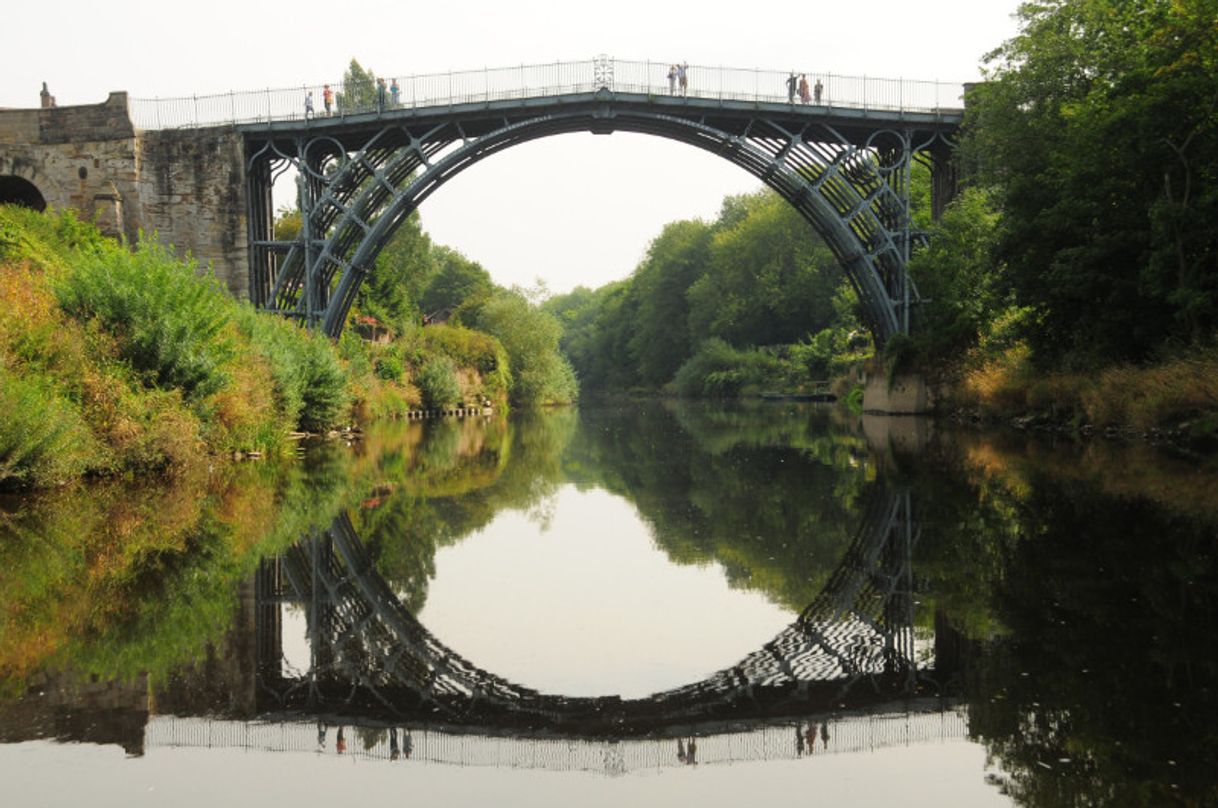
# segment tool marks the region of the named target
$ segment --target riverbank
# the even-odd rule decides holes
[[[1025,350],[1015,349],[984,362],[941,373],[934,383],[937,415],[963,422],[1010,425],[1018,429],[1158,441],[1211,451],[1218,446],[1218,349],[1194,349],[1178,356],[1143,366],[1122,365],[1085,373],[1044,373],[1032,368]]]
[[[389,341],[373,342],[348,332],[337,344],[234,299],[211,278],[151,241],[129,249],[68,214],[48,215],[0,205],[0,411],[0,490],[54,487],[78,479],[170,472],[206,465],[218,457],[273,455],[291,449],[293,432],[321,433],[377,417],[403,417],[414,412],[507,406],[511,377],[507,353],[495,337],[455,326],[420,328]]]

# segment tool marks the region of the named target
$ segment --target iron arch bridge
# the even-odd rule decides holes
[[[378,573],[346,515],[260,569],[255,588],[259,709],[269,713],[303,711],[353,722],[422,723],[588,737],[660,736],[694,727],[749,726],[778,717],[870,708],[919,694],[939,694],[950,664],[936,659],[936,649],[914,639],[912,551],[919,537],[908,491],[885,491],[873,495],[851,545],[821,593],[786,630],[736,664],[697,682],[639,699],[577,698],[539,693],[484,670],[446,646],[414,618]],[[309,669],[296,672],[284,664],[280,607],[283,602],[299,603],[305,613],[310,647]]]
[[[912,252],[924,237],[911,220],[911,172],[916,161],[931,167],[933,208],[940,211],[955,187],[950,153],[963,111],[938,105],[939,84],[932,97],[915,83],[893,81],[883,94],[867,78],[858,86],[798,104],[782,96],[782,74],[766,74],[767,92],[758,91],[759,71],[703,70],[710,82],[698,83],[699,70],[691,69],[694,91],[682,94],[666,92],[660,66],[601,58],[588,62],[539,66],[519,69],[523,85],[504,88],[483,72],[483,89],[401,95],[396,104],[380,99],[371,107],[341,108],[322,116],[285,112],[267,97],[267,119],[239,124],[246,143],[251,256],[250,295],[256,305],[298,318],[334,337],[341,333],[360,284],[397,227],[432,193],[463,170],[512,146],[559,134],[633,132],[679,141],[715,154],[746,170],[787,200],[823,238],[845,269],[878,344],[910,329],[911,314],[920,297],[906,270]],[[274,179],[295,168],[302,228],[291,242],[274,239],[271,190]],[[843,76],[829,87],[852,87]]]

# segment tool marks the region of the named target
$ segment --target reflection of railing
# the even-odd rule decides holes
[[[453,765],[541,769],[557,771],[596,771],[612,774],[684,765],[678,758],[675,738],[592,740],[519,738],[418,728],[410,730],[412,761]],[[793,759],[801,755],[811,761],[827,754],[859,753],[885,748],[960,740],[967,736],[967,722],[960,710],[937,710],[925,712],[894,712],[833,718],[828,722],[828,742],[817,739],[814,751],[796,745],[795,734],[807,726],[790,724],[766,725],[752,730],[698,735],[696,762],[702,764]],[[150,719],[144,740],[148,748],[167,747],[224,748],[272,752],[319,752],[316,724],[298,722],[238,721],[160,716]],[[346,755],[362,759],[390,761],[392,752],[387,729],[371,730],[378,734],[370,747],[348,724]],[[336,727],[328,727],[323,754],[335,755]]]
[[[376,87],[346,87],[341,81],[329,84],[335,100],[329,115],[340,116],[384,110],[486,103],[594,92],[600,89],[654,96],[676,95],[699,99],[776,103],[788,103],[787,72],[697,65],[688,67],[688,89],[669,89],[669,63],[619,60],[602,57],[593,60],[517,66],[387,78],[383,101],[379,100]],[[322,83],[294,87],[161,99],[131,99],[132,122],[140,129],[161,129],[305,119],[307,95],[312,94],[313,117],[326,117]],[[809,101],[813,106],[913,112],[931,112],[962,107],[963,84],[857,76],[804,71],[811,86],[820,83],[819,97]],[[397,82],[397,94],[392,93],[392,82]]]

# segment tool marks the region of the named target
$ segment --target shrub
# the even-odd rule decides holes
[[[717,337],[704,341],[696,353],[679,368],[674,381],[679,395],[694,397],[725,397],[738,395],[746,385],[762,383],[765,379],[781,372],[782,364],[777,358],[761,350],[738,350]]]
[[[322,430],[336,424],[342,416],[348,403],[347,378],[334,348],[325,337],[310,333],[298,325],[280,317],[258,312],[247,304],[239,307],[236,320],[240,329],[249,339],[254,350],[262,354],[269,364],[277,403],[282,410],[287,423],[308,431]]]
[[[405,370],[401,359],[391,353],[386,353],[376,359],[375,370],[376,376],[382,380],[391,381],[399,381],[402,377]]]
[[[156,243],[143,242],[133,254],[121,250],[80,254],[70,269],[59,278],[55,288],[61,307],[70,314],[82,318],[95,317],[119,338],[120,355],[143,375],[146,383],[164,388],[178,387],[188,401],[196,401],[219,390],[227,381],[222,367],[234,354],[231,344],[220,334],[229,320],[230,303],[214,279],[196,276],[193,263],[181,263]]]
[[[415,377],[415,382],[422,394],[424,406],[429,409],[438,409],[453,406],[460,400],[460,389],[457,381],[453,361],[445,357],[436,357],[424,364]]]
[[[34,485],[44,486],[65,482],[81,474],[92,458],[94,442],[78,411],[60,397],[46,380],[37,377],[21,378],[0,366],[0,411],[5,414],[0,420],[0,488]]]
[[[326,338],[305,333],[303,372],[303,407],[299,420],[301,427],[307,430],[321,430],[338,423],[347,405],[348,399],[346,385],[347,379],[336,355]]]
[[[508,354],[500,340],[489,334],[454,325],[440,325],[417,330],[417,336],[420,346],[427,355],[438,353],[449,357],[459,366],[471,367],[481,376],[484,394],[491,398],[506,397],[512,383]]]

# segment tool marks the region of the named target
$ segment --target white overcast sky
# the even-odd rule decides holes
[[[593,58],[602,52],[616,58],[963,82],[978,79],[981,56],[1014,34],[1016,0],[885,0],[792,3],[623,1],[591,3],[551,0],[420,2],[231,2],[91,2],[9,2],[2,14],[4,33],[0,56],[0,107],[35,107],[43,80],[61,105],[101,102],[110,90],[126,90],[134,97],[169,97],[244,89],[287,87],[337,80],[353,57],[381,76]],[[628,276],[664,223],[677,219],[714,216],[725,194],[754,190],[760,184],[744,171],[700,150],[654,137],[618,133],[608,137],[566,134],[519,146],[473,166],[438,190],[420,209],[425,229],[436,239],[481,262],[498,283],[530,285],[539,277],[556,293],[581,285],[596,286]]]

